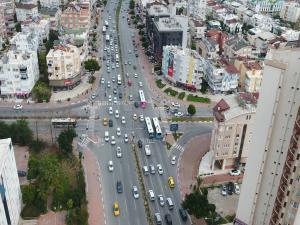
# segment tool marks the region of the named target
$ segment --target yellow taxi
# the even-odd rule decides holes
[[[103,125],[106,126],[108,125],[108,120],[105,116],[103,119]]]
[[[119,206],[118,202],[114,202],[113,207],[113,212],[114,216],[119,216],[120,214]]]
[[[174,178],[171,176],[168,178],[168,183],[170,188],[174,188],[175,186]]]

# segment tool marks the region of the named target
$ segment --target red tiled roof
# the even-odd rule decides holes
[[[16,8],[27,9],[32,9],[37,7],[37,5],[32,4],[28,4],[16,3]]]
[[[262,69],[261,65],[257,62],[244,62],[244,66],[249,70],[261,70]]]
[[[235,19],[228,19],[230,20],[226,20],[227,25],[228,24],[232,24],[237,23],[237,20]]]
[[[222,99],[214,106],[213,111],[215,111],[220,112],[225,111],[229,109],[230,109],[230,107],[224,99]]]
[[[238,72],[238,71],[233,65],[229,64],[228,64],[225,69],[229,74],[239,73]]]
[[[212,30],[207,31],[206,35],[207,37],[211,37],[219,34],[220,31],[214,29],[210,29]]]

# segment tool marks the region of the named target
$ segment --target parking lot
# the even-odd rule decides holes
[[[216,206],[216,211],[224,217],[224,216],[231,215],[235,214],[236,210],[237,210],[239,195],[238,195],[234,193],[231,195],[222,196],[221,193],[221,187],[215,187],[217,188],[209,189],[208,194],[208,198],[209,202],[215,204]],[[239,185],[240,187],[241,189],[241,185]]]

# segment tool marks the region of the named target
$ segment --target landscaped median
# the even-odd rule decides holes
[[[157,86],[157,87],[161,89],[165,87],[166,85],[167,84],[163,83],[161,79],[159,79],[155,81]]]
[[[196,95],[189,94],[187,97],[187,101],[195,102],[206,103],[210,103],[210,99],[205,97],[201,97]]]
[[[214,118],[212,117],[172,117],[174,118],[168,120],[171,122],[213,122],[214,120]]]
[[[178,95],[178,92],[174,90],[170,87],[169,87],[163,91],[169,95],[174,97]]]

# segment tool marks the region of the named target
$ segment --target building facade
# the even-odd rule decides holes
[[[240,165],[245,166],[249,152],[249,145],[252,135],[253,124],[255,120],[256,107],[257,103],[258,95],[254,95],[250,93],[242,93],[234,94],[227,96],[217,103],[213,109],[213,113],[215,118],[211,141],[210,149],[213,153],[211,168],[212,171],[239,168]]]
[[[256,0],[254,4],[255,4],[255,10],[256,12],[269,13],[273,13],[280,12],[282,8],[284,1],[280,0],[270,1],[266,0],[262,1],[260,0]]]
[[[0,78],[1,84],[0,86],[1,96],[6,97],[18,97],[25,98],[29,96],[36,82],[39,78],[39,72],[37,52],[33,50],[29,50],[24,51],[20,50],[11,50],[6,53],[0,60]]]
[[[4,16],[5,22],[6,32],[8,35],[12,35],[14,33],[15,29],[14,15],[15,13],[15,4],[13,0],[1,0],[0,4],[0,8],[2,7],[4,10]]]
[[[188,15],[194,18],[195,19],[200,19],[204,21],[206,20],[206,16],[207,0],[189,0],[188,3]]]
[[[32,4],[28,4],[18,3],[16,5],[16,12],[17,20],[20,22],[24,21],[29,18],[36,18],[38,15],[38,9],[37,5]]]
[[[158,20],[154,20],[154,26],[152,47],[153,49],[155,59],[159,62],[162,60],[163,46],[169,45],[182,46],[183,40],[183,29],[180,23],[174,18],[159,18]]]
[[[1,3],[0,6],[0,37],[4,38],[4,36],[5,38],[7,34],[6,31],[5,20],[4,7],[1,6]]]
[[[300,48],[280,48],[278,49],[270,49],[264,64],[263,78],[257,110],[252,139],[251,143],[249,147],[251,154],[249,154],[244,176],[243,187],[240,196],[236,215],[235,224],[285,224],[296,225],[300,223],[300,213],[299,209],[300,197],[300,170],[299,163],[300,150],[299,146],[300,134],[300,77],[299,68]]]
[[[161,70],[164,77],[166,79],[178,87],[181,87],[193,91],[200,90],[201,88],[203,73],[203,60],[197,52],[193,50],[189,49],[184,49],[180,47],[176,46],[163,46],[163,53],[162,66]]]
[[[41,7],[50,8],[50,9],[53,8],[59,8],[60,4],[61,4],[61,0],[40,0],[40,3]]]
[[[37,51],[39,46],[39,40],[36,34],[24,31],[23,31],[15,34],[10,40],[10,44],[11,44],[13,49],[17,49],[21,51],[25,51],[31,49],[29,50]]]
[[[70,34],[77,34],[86,32],[89,27],[90,21],[90,15],[89,4],[87,3],[82,3],[70,2],[67,7],[62,13],[61,15],[60,22],[61,27],[65,33]]]
[[[81,68],[80,53],[78,48],[74,46],[70,45],[59,45],[54,47],[55,48],[50,50],[46,57],[48,68],[48,75],[50,86],[57,87],[72,87],[77,84],[80,80],[80,70]]]
[[[292,22],[294,23],[298,21],[300,17],[300,6],[299,2],[284,2],[284,3],[280,12],[280,18],[284,20],[285,21]]]
[[[20,185],[18,176],[16,163],[15,159],[13,146],[10,138],[6,139],[0,139],[0,156],[1,154],[0,161],[0,191],[1,195],[0,208],[0,224],[5,225],[18,225],[19,223],[20,215],[21,211],[22,199]]]

